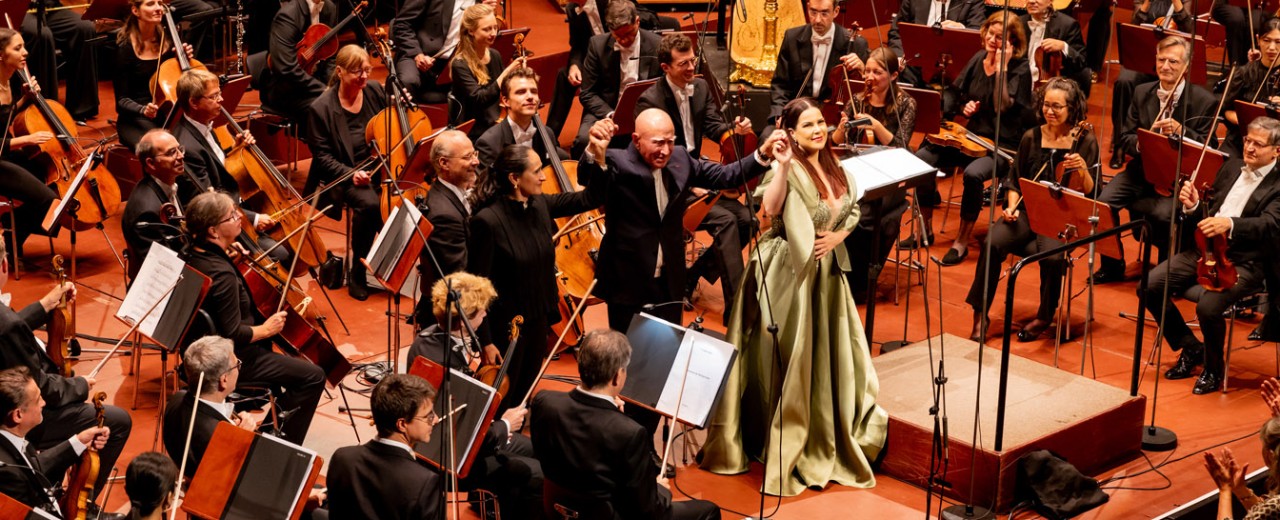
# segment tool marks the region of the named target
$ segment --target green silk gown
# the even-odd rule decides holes
[[[876,481],[871,467],[886,439],[887,413],[877,405],[878,383],[867,342],[845,274],[851,268],[844,244],[816,262],[813,253],[817,230],[852,230],[859,218],[853,179],[834,217],[797,158],[791,165],[783,210],[759,241],[758,250],[752,254],[727,323],[727,340],[739,348],[739,355],[726,384],[724,395],[711,417],[701,467],[720,474],[746,473],[751,459],[765,463],[764,490],[773,495],[794,496],[808,487],[823,488],[830,482],[856,487],[873,487]],[[767,328],[772,321],[779,325],[777,341],[781,360],[774,354],[774,341]],[[756,192],[762,193],[778,170],[776,162]],[[776,386],[780,385],[783,400],[777,399]]]

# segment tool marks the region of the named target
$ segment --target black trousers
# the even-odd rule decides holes
[[[714,503],[709,501],[696,499],[692,499],[684,501],[672,501],[671,516],[672,520],[717,520],[721,518],[720,508]],[[670,492],[667,488],[659,486],[660,491]]]
[[[991,227],[987,239],[991,244],[991,256],[987,257],[987,247],[981,249],[973,280],[966,301],[975,311],[987,314],[996,292],[1003,263],[1011,253],[1025,257],[1060,246],[1063,242],[1036,233],[1031,230],[1027,214],[1028,208],[1023,208],[1017,221],[1011,223],[1000,219]],[[1066,260],[1060,256],[1040,260],[1040,302],[1036,317],[1045,320],[1053,320],[1061,295],[1061,283],[1066,267]]]
[[[94,65],[94,50],[89,42],[96,34],[93,22],[85,20],[71,10],[46,12],[45,22],[41,28],[36,15],[29,15],[23,20],[21,31],[30,54],[28,58],[30,70],[41,87],[41,93],[48,99],[56,101],[60,100],[58,85],[60,77],[58,73],[56,52],[61,49],[65,62],[66,97],[64,105],[75,120],[83,120],[97,115],[99,108],[97,69]]]
[[[1211,11],[1212,19],[1223,25],[1226,33],[1226,46],[1229,59],[1232,64],[1243,65],[1248,63],[1248,52],[1253,42],[1253,35],[1250,30],[1248,15],[1244,9],[1229,4],[1224,0],[1214,1]],[[1254,9],[1254,28],[1260,30],[1268,14],[1262,9]]]
[[[508,365],[508,390],[497,413],[499,416],[508,409],[518,405],[528,391],[536,385],[538,372],[549,351],[547,339],[551,329],[547,316],[530,305],[527,312],[523,313],[526,318],[519,338]],[[492,338],[499,349],[504,351],[509,343],[504,338]]]
[[[153,129],[161,127],[165,114],[158,112],[156,118],[148,118],[140,114],[118,111],[116,125],[120,144],[124,145],[131,151],[135,150],[138,143],[147,132]],[[144,105],[151,102],[150,98],[138,101]]]
[[[474,463],[469,474],[459,485],[461,489],[484,489],[497,495],[501,511],[518,518],[543,519],[542,495],[543,473],[529,437],[513,432],[510,442],[493,452],[482,451]]]
[[[436,83],[436,79],[444,70],[449,60],[441,58],[437,60],[429,72],[423,72],[418,69],[412,59],[407,58],[396,60],[396,72],[401,82],[414,98],[415,102],[433,104],[447,102],[450,87],[448,84],[440,85]],[[460,107],[452,107],[449,115],[452,119],[454,111],[460,111]]]
[[[187,32],[183,35],[184,43],[192,45],[197,60],[208,60],[213,58],[213,39],[212,22],[214,18],[203,18],[190,23]],[[218,8],[215,4],[201,0],[170,0],[170,4],[174,10],[176,22],[180,22],[188,17]]]
[[[987,181],[991,180],[996,165],[1005,161],[986,156],[975,159],[960,153],[957,149],[927,145],[919,148],[916,153],[917,157],[941,170],[946,171],[954,167],[963,167],[963,187],[960,211],[961,220],[975,222],[982,211],[983,192]],[[936,176],[916,188],[916,196],[922,206],[937,206],[943,201],[937,187]],[[1007,168],[1007,164],[1000,169]]]
[[[1167,261],[1162,263],[1149,273],[1146,292],[1143,296],[1153,319],[1159,321],[1163,313],[1165,323],[1163,334],[1166,341],[1175,348],[1192,347],[1196,338],[1171,300],[1176,295],[1196,302],[1196,313],[1203,335],[1205,372],[1223,377],[1224,362],[1223,358],[1226,332],[1226,319],[1223,314],[1234,302],[1261,289],[1265,277],[1261,267],[1254,262],[1240,262],[1235,265],[1239,276],[1237,283],[1233,287],[1221,292],[1208,291],[1197,282],[1196,265],[1198,253],[1194,251],[1184,251],[1173,256]],[[1166,281],[1168,285],[1168,299],[1164,298]]]
[[[894,241],[898,238],[901,230],[901,219],[907,208],[905,189],[877,200],[861,204],[861,216],[859,222],[844,242],[851,261],[851,270],[846,275],[855,299],[861,301],[866,298],[865,294],[874,282],[868,279],[871,266],[883,266],[892,249]],[[879,218],[880,228],[877,245],[875,231],[876,218]]]
[[[1086,30],[1086,63],[1089,68],[1100,73],[1103,69],[1106,53],[1110,43],[1112,27],[1111,23],[1113,10],[1111,2],[1099,2],[1097,9],[1090,18]]]
[[[558,139],[568,117],[574,101],[577,97],[579,87],[571,83],[568,78],[569,66],[561,68],[557,73],[555,88],[551,97],[551,103],[547,118],[545,123],[552,132],[554,138]]]
[[[275,395],[280,412],[290,414],[281,421],[281,432],[283,438],[297,444],[303,444],[325,386],[325,372],[318,366],[304,359],[285,356],[270,351],[266,346],[256,344],[236,349],[236,355],[243,362],[237,388],[258,387],[269,387]]]
[[[57,194],[52,189],[25,167],[16,163],[0,159],[0,195],[21,201],[21,205],[14,210],[17,244],[12,244],[8,251],[18,251],[29,235],[39,230],[43,220]],[[9,224],[9,218],[2,218],[6,228]]]
[[[367,256],[375,239],[383,224],[381,212],[381,192],[370,186],[355,186],[350,182],[345,182],[323,194],[320,208],[333,204],[334,208],[331,212],[341,211],[343,207],[352,209],[351,246],[355,260],[350,267],[354,270],[358,264],[362,270],[364,268],[359,259]]]
[[[55,408],[47,407],[43,410],[44,421],[29,433],[26,438],[39,450],[48,449],[97,424],[95,407],[89,403],[78,403]],[[104,424],[110,431],[107,443],[99,453],[101,468],[94,488],[97,493],[101,492],[130,435],[132,427],[131,417],[124,409],[111,405],[104,405]]]
[[[1146,219],[1151,226],[1152,236],[1147,238],[1157,249],[1159,259],[1164,260],[1170,253],[1168,239],[1170,231],[1171,215],[1175,205],[1173,197],[1160,197],[1145,179],[1142,170],[1142,160],[1134,159],[1103,188],[1098,200],[1111,206],[1113,214],[1119,223],[1119,209],[1129,209],[1131,219]],[[1115,273],[1123,272],[1125,264],[1123,259],[1102,256],[1100,262],[1100,270]]]
[[[690,287],[696,287],[698,278],[705,277],[709,282],[721,281],[726,314],[732,308],[737,288],[744,270],[742,250],[748,244],[755,230],[753,214],[739,200],[722,197],[711,208],[697,229],[709,232],[713,241],[712,246],[693,263],[688,272],[687,279]]]

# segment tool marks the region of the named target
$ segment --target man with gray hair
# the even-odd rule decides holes
[[[581,72],[581,84],[579,98],[583,108],[579,132],[570,153],[576,157],[588,144],[588,132],[595,121],[604,119],[616,109],[622,89],[632,82],[660,77],[663,73],[657,59],[661,39],[657,34],[641,28],[637,8],[632,2],[624,1],[610,2],[602,20],[609,31],[590,38]]]
[[[1199,395],[1219,390],[1225,380],[1224,347],[1226,332],[1225,312],[1238,300],[1261,290],[1272,251],[1274,238],[1280,231],[1280,179],[1275,169],[1280,141],[1280,121],[1267,117],[1261,117],[1248,124],[1242,159],[1231,158],[1218,171],[1212,189],[1202,193],[1193,183],[1185,183],[1177,197],[1188,228],[1207,239],[1224,241],[1229,250],[1225,259],[1219,259],[1219,267],[1226,259],[1234,262],[1236,277],[1212,277],[1208,285],[1198,279],[1197,265],[1201,252],[1192,249],[1175,254],[1150,272],[1144,295],[1147,308],[1158,323],[1164,314],[1163,336],[1173,350],[1182,351],[1175,365],[1164,374],[1169,379],[1191,378],[1197,365],[1205,366],[1193,387],[1193,393]],[[1182,296],[1197,303],[1196,310],[1204,340],[1198,341],[1169,297],[1165,299],[1166,283],[1168,296]],[[1208,193],[1216,195],[1204,201]]]
[[[142,167],[144,175],[131,193],[125,208],[121,229],[125,239],[128,253],[128,277],[131,282],[135,278],[153,243],[161,238],[161,231],[144,230],[139,224],[158,224],[162,222],[162,207],[166,204],[171,204],[180,211],[181,207],[177,194],[176,179],[182,175],[185,169],[185,152],[175,137],[164,129],[153,129],[144,134],[136,147],[135,153]]]
[[[183,356],[186,378],[190,386],[190,391],[179,391],[171,396],[166,406],[163,420],[165,449],[177,466],[181,466],[193,409],[197,414],[191,435],[190,454],[185,476],[190,477],[194,475],[217,426],[220,422],[229,422],[249,431],[256,431],[257,419],[245,412],[235,412],[233,403],[227,402],[227,397],[234,391],[239,377],[241,362],[235,355],[233,342],[229,339],[216,336],[204,336],[190,345]],[[203,378],[200,396],[194,395],[198,383]]]

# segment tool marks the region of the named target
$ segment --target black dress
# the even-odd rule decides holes
[[[1270,97],[1280,95],[1280,89],[1274,88],[1272,83],[1268,79],[1268,67],[1262,64],[1261,60],[1254,60],[1243,66],[1239,67],[1230,89],[1227,94],[1226,103],[1223,107],[1223,111],[1235,110],[1235,100],[1265,105],[1269,103]],[[1238,125],[1227,122],[1227,133],[1221,149],[1230,155],[1238,157],[1243,150],[1242,141],[1245,130]]]
[[[555,245],[551,239],[558,229],[553,218],[575,215],[599,206],[602,202],[593,191],[580,191],[572,194],[535,195],[525,204],[503,197],[488,204],[476,212],[470,222],[471,232],[468,244],[468,272],[489,278],[498,295],[478,333],[483,343],[492,343],[503,349],[507,347],[508,325],[514,316],[523,315],[524,323],[509,369],[510,387],[502,408],[514,406],[535,383],[537,372],[547,352],[547,340],[551,325],[560,321],[556,300],[558,292],[555,280]]]
[[[176,55],[173,50],[166,51],[157,59],[142,59],[138,57],[131,42],[126,42],[118,46],[113,79],[113,88],[116,100],[117,122],[120,143],[133,151],[143,135],[149,130],[160,127],[163,123],[163,114],[157,112],[156,118],[148,118],[142,112],[153,99],[150,82],[160,63]]]
[[[456,120],[450,122],[456,125],[470,119],[475,121],[468,135],[473,142],[497,121],[500,114],[498,77],[505,67],[500,54],[493,48],[488,49],[489,61],[486,67],[490,81],[481,84],[472,72],[466,61],[459,55],[451,62],[452,86],[453,95],[462,106],[456,113],[460,114]]]
[[[14,136],[11,131],[4,131],[0,140],[0,169],[0,196],[23,202],[14,209],[14,218],[16,225],[17,244],[9,243],[10,237],[6,234],[5,239],[10,258],[14,258],[12,252],[19,248],[30,234],[39,230],[46,213],[57,195],[54,191],[32,172],[39,172],[43,177],[43,170],[24,158],[26,154],[9,148]],[[8,104],[0,104],[0,120],[6,129],[12,128],[12,123],[28,105],[21,97],[22,88],[16,74],[9,80],[12,102]],[[10,219],[2,217],[3,224],[6,228],[10,226]]]

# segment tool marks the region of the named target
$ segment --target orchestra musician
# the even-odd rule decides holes
[[[500,109],[496,102],[499,97],[499,88],[505,77],[515,69],[525,67],[524,59],[514,59],[504,67],[502,57],[497,50],[491,47],[499,30],[499,23],[493,7],[483,4],[477,4],[466,9],[463,14],[458,45],[450,64],[452,75],[452,92],[461,109],[451,111],[451,124],[458,125],[467,120],[475,120],[468,136],[474,140],[478,138],[498,120]]]
[[[1166,135],[1183,134],[1187,139],[1202,141],[1210,137],[1215,121],[1216,100],[1207,90],[1185,79],[1184,69],[1190,66],[1191,42],[1179,36],[1169,36],[1157,43],[1156,57],[1158,80],[1140,85],[1135,91],[1134,103],[1128,107],[1124,125],[1120,129],[1118,142],[1121,152],[1132,157],[1127,166],[1104,187],[1097,200],[1110,205],[1117,216],[1120,209],[1128,209],[1133,217],[1146,218],[1152,225],[1152,241],[1158,250],[1160,260],[1168,256],[1169,219],[1173,209],[1173,198],[1160,196],[1145,178],[1137,134],[1138,128],[1144,128]],[[1123,279],[1125,274],[1124,260],[1102,256],[1093,278],[1094,283],[1107,283]]]
[[[995,295],[1004,261],[1012,253],[1024,257],[1061,246],[1062,242],[1055,237],[1040,235],[1031,230],[1027,212],[1035,210],[1023,205],[1019,178],[1034,182],[1049,181],[1065,186],[1071,184],[1071,179],[1056,178],[1057,166],[1062,165],[1065,175],[1092,175],[1091,165],[1098,163],[1099,153],[1096,136],[1089,131],[1074,139],[1070,131],[1087,118],[1087,100],[1081,88],[1071,79],[1054,77],[1038,93],[1038,100],[1040,125],[1028,130],[1023,134],[1012,169],[1003,183],[1007,196],[1004,207],[988,233],[991,255],[987,256],[987,248],[980,248],[980,255],[966,301],[974,310],[974,323],[970,338],[980,343],[985,342],[989,323],[988,312]],[[1024,325],[1017,335],[1018,341],[1027,342],[1039,338],[1053,321],[1059,304],[1066,261],[1061,255],[1040,260],[1040,302],[1035,318]]]
[[[1230,159],[1218,170],[1209,201],[1190,183],[1183,184],[1178,199],[1188,229],[1198,230],[1208,238],[1225,237],[1228,249],[1227,258],[1233,262],[1238,278],[1234,284],[1221,291],[1207,290],[1197,278],[1197,259],[1202,253],[1193,249],[1177,252],[1150,272],[1144,297],[1153,318],[1159,322],[1163,316],[1163,336],[1173,350],[1181,352],[1177,361],[1164,375],[1169,379],[1191,378],[1196,365],[1205,366],[1193,387],[1193,393],[1199,395],[1219,390],[1225,377],[1223,358],[1226,329],[1225,313],[1236,301],[1261,290],[1270,252],[1269,243],[1280,229],[1280,185],[1275,171],[1277,148],[1280,143],[1280,121],[1262,116],[1249,124],[1245,138],[1243,159]],[[1203,336],[1203,342],[1197,340],[1172,301],[1172,296],[1181,296],[1196,302],[1196,313]]]
[[[987,17],[983,0],[953,0],[942,2],[935,0],[901,0],[897,15],[892,18],[888,38],[888,45],[895,51],[901,68],[909,58],[905,53],[898,27],[898,23],[912,23],[950,29],[979,29]],[[901,75],[903,81],[916,86],[924,86],[925,80],[917,64],[903,69]]]
[[[494,8],[500,7],[500,2],[493,0],[478,2],[474,0],[406,0],[390,24],[390,31],[397,53],[395,66],[397,75],[416,101],[422,103],[444,103],[451,86],[447,83],[438,85],[437,80],[444,72],[460,41],[462,19],[464,11],[473,4],[482,3]]]
[[[39,131],[23,136],[13,136],[7,123],[0,139],[0,194],[22,202],[14,211],[16,239],[4,233],[6,250],[20,253],[27,237],[34,232],[41,232],[41,223],[57,195],[42,180],[31,172],[44,170],[22,158],[21,149],[49,141],[55,137],[51,132]],[[11,121],[30,104],[25,101],[16,72],[24,67],[28,55],[23,38],[19,33],[7,28],[0,28],[0,120]],[[20,255],[10,255],[11,262]]]
[[[541,166],[548,166],[553,156],[546,153],[544,142],[538,135],[538,129],[533,126],[533,116],[538,113],[540,102],[540,95],[537,84],[539,77],[531,68],[521,67],[510,71],[500,84],[499,105],[506,110],[506,118],[487,130],[474,142],[481,164],[494,165],[500,155],[508,146],[515,145],[530,147],[537,153]],[[561,160],[569,159],[569,153],[557,145],[554,156]],[[550,130],[550,123],[545,125]],[[556,135],[553,129],[551,135]],[[554,136],[551,142],[556,142]]]
[[[890,47],[883,46],[870,53],[862,72],[866,89],[844,107],[840,122],[830,136],[834,144],[843,144],[850,140],[849,121],[867,117],[871,125],[857,128],[854,133],[864,135],[869,131],[873,138],[872,144],[908,149],[914,131],[917,114],[917,104],[914,98],[903,90],[898,83],[902,69],[899,61]],[[904,189],[878,199],[860,202],[860,220],[845,242],[852,267],[847,275],[855,301],[865,301],[868,288],[867,270],[871,264],[883,265],[900,231],[901,218],[907,207]],[[877,215],[880,220],[879,257],[873,257],[873,247],[866,246],[873,239]],[[854,141],[866,144],[865,139],[857,139],[858,135],[854,135]]]
[[[328,214],[336,219],[343,206],[351,209],[351,246],[355,260],[367,256],[381,225],[379,172],[362,166],[371,152],[365,137],[366,126],[371,119],[386,107],[387,99],[382,85],[368,78],[372,70],[370,56],[362,47],[353,44],[344,46],[337,54],[336,65],[328,88],[309,107],[308,141],[313,157],[304,192],[309,195],[319,187],[327,190],[315,205],[320,208],[333,205]],[[357,260],[349,266],[348,295],[363,302],[368,297],[367,270],[363,263]]]
[[[1252,10],[1253,21],[1248,19],[1250,15],[1244,8],[1233,5],[1227,0],[1214,0],[1210,11],[1212,19],[1223,26],[1226,38],[1226,47],[1230,63],[1237,65],[1245,65],[1253,60],[1251,42],[1249,38],[1261,35],[1267,32],[1263,27],[1272,16],[1266,9],[1263,2],[1257,2]]]
[[[702,500],[674,501],[666,478],[660,474],[651,457],[653,441],[652,434],[621,412],[622,404],[619,395],[626,381],[632,350],[624,334],[615,330],[592,330],[582,337],[577,356],[580,384],[569,392],[546,390],[535,395],[530,406],[533,446],[545,470],[550,503],[561,496],[584,496],[605,502],[617,517],[629,520],[658,518],[711,520],[722,518],[719,509],[714,503]]]
[[[97,22],[82,19],[80,14],[70,9],[47,10],[63,7],[61,0],[33,0],[29,8],[44,7],[41,11],[30,13],[22,20],[21,29],[24,40],[31,42],[29,48],[31,55],[29,62],[32,74],[38,78],[47,99],[56,101],[60,99],[58,92],[59,77],[57,63],[57,52],[61,51],[65,63],[66,97],[65,107],[75,121],[82,122],[96,117],[99,111],[98,76],[93,53],[97,50],[90,42],[99,31],[98,27],[107,30],[111,26],[105,19]]]
[[[1043,73],[1044,64],[1038,62],[1037,49],[1042,50],[1046,57],[1051,53],[1060,53],[1062,66],[1060,75],[1074,80],[1087,98],[1091,94],[1092,72],[1086,62],[1085,44],[1081,34],[1080,24],[1069,14],[1057,11],[1053,7],[1051,0],[1026,0],[1027,12],[1018,16],[1027,28],[1028,44],[1027,54],[1032,78],[1038,81],[1046,81],[1051,78]]]
[[[1164,22],[1177,30],[1187,34],[1191,33],[1192,18],[1186,4],[1180,0],[1139,0],[1131,18],[1131,24],[1154,24],[1160,16],[1165,18]],[[1122,68],[1113,85],[1111,114],[1113,129],[1123,128],[1125,118],[1130,107],[1135,103],[1135,90],[1138,85],[1157,80],[1152,75]],[[1124,168],[1125,155],[1117,140],[1113,135],[1112,144],[1112,157],[1108,166],[1114,169]]]
[[[309,123],[307,116],[311,103],[324,94],[335,66],[335,60],[331,58],[320,61],[316,66],[313,73],[309,73],[300,66],[297,56],[297,46],[303,39],[308,28],[316,24],[323,24],[333,28],[338,20],[337,8],[332,0],[300,0],[282,4],[271,25],[268,53],[268,66],[260,72],[260,78],[255,82],[260,92],[263,105],[286,115],[297,125],[305,125]],[[307,135],[306,126],[301,126],[299,135]]]
[[[190,454],[186,456],[185,477],[190,478],[194,476],[219,423],[227,422],[251,432],[256,431],[259,422],[249,412],[236,412],[234,403],[227,399],[236,389],[243,362],[235,355],[233,342],[229,339],[217,336],[205,336],[190,344],[182,356],[189,390],[176,392],[168,399],[163,418],[163,438],[165,450],[175,463],[181,465],[189,442]],[[200,394],[196,395],[196,385],[204,377]],[[191,415],[194,409],[196,416],[193,423]]]
[[[331,518],[373,518],[391,520],[412,520],[442,517],[444,486],[442,474],[416,458],[413,446],[428,441],[440,418],[433,409],[436,392],[430,383],[415,375],[385,374],[374,388],[369,401],[378,436],[363,445],[343,447],[335,451],[330,463],[326,481],[329,489],[329,512]]]
[[[165,204],[172,204],[180,210],[182,205],[178,197],[176,181],[185,170],[184,149],[168,131],[163,129],[154,129],[143,135],[135,151],[143,171],[143,177],[133,189],[127,202],[121,223],[121,230],[126,242],[128,253],[128,279],[134,280],[147,256],[151,246],[161,235],[141,229],[140,224],[157,224],[163,222],[162,209]]]
[[[470,336],[469,330],[478,330],[497,317],[489,314],[490,305],[499,297],[492,283],[484,277],[465,272],[455,272],[436,282],[429,297],[436,322],[416,335],[407,357],[407,366],[412,367],[419,356],[445,366],[445,355],[449,356],[448,367],[472,377],[476,376],[472,361],[480,359],[498,360],[498,349],[491,344],[479,350],[478,338]],[[459,488],[467,490],[486,489],[496,494],[502,510],[532,512],[541,511],[543,478],[541,468],[528,437],[520,433],[528,417],[527,408],[502,405],[499,409],[500,417],[491,423],[468,475],[460,481]],[[513,378],[506,395],[509,402],[519,403],[526,390],[519,390]],[[465,318],[459,314],[457,305],[451,308],[447,293],[451,290],[455,292]],[[452,318],[447,337],[443,326],[448,316]],[[532,366],[536,376],[541,359],[536,357]],[[545,345],[546,333],[532,338]],[[537,332],[525,329],[520,333],[533,335]],[[529,518],[542,517],[530,513]]]
[[[0,371],[0,492],[30,507],[40,509],[59,518],[63,518],[53,490],[60,488],[67,470],[78,461],[87,447],[102,451],[107,445],[112,428],[91,426],[77,433],[64,435],[58,442],[40,449],[27,438],[32,431],[57,418],[45,418],[42,412],[46,404],[35,378],[39,376],[24,367],[10,367]],[[99,512],[96,505],[91,504],[87,516],[96,518],[123,519],[121,515],[102,513],[100,517],[94,516]],[[111,471],[100,471],[104,477]]]
[[[166,6],[162,0],[129,0],[130,14],[116,36],[118,49],[114,66],[113,87],[116,102],[117,122],[120,143],[133,150],[144,133],[162,125],[167,114],[160,113],[160,108],[154,101],[151,86],[151,79],[165,60],[175,56],[172,40],[166,35],[162,23]],[[195,57],[190,45],[184,44],[184,51],[190,59]]]
[[[433,227],[420,256],[420,288],[423,294],[429,294],[436,280],[455,272],[464,270],[468,264],[469,221],[473,212],[470,192],[476,181],[476,170],[479,163],[478,153],[465,133],[455,130],[446,130],[437,136],[430,151],[430,156],[436,175],[427,196],[427,210],[424,215]],[[414,318],[421,329],[435,322],[426,298],[420,298]],[[431,256],[443,272],[437,273]]]
[[[1228,131],[1220,149],[1229,155],[1238,157],[1242,148],[1242,139],[1238,114],[1234,107],[1237,100],[1265,105],[1280,102],[1280,84],[1272,80],[1280,77],[1280,73],[1275,69],[1280,59],[1280,18],[1270,18],[1257,27],[1258,58],[1238,67],[1226,98],[1226,103],[1223,107],[1223,114]]]
[[[509,363],[510,388],[503,402],[504,407],[515,406],[535,384],[540,364],[547,354],[547,338],[553,324],[561,320],[557,307],[555,236],[557,229],[554,218],[572,216],[600,206],[602,190],[597,186],[573,193],[543,194],[542,187],[545,177],[536,153],[527,146],[511,145],[504,150],[481,179],[476,191],[475,214],[470,223],[470,234],[467,247],[468,271],[491,280],[498,294],[480,333],[487,343],[502,343],[508,323],[518,314],[524,318],[520,339]]]
[[[801,97],[809,97],[825,100],[834,98],[827,72],[838,65],[843,65],[850,71],[862,69],[869,52],[868,44],[865,38],[851,34],[847,29],[834,23],[838,11],[833,0],[807,0],[806,7],[810,23],[788,29],[779,48],[776,67],[771,82],[770,91],[771,105],[766,127],[762,135],[770,135],[776,118],[780,116],[785,105],[792,100]]]
[[[177,101],[183,112],[183,117],[177,123],[174,134],[184,150],[185,175],[178,177],[179,200],[188,201],[197,194],[211,190],[226,192],[239,202],[245,215],[257,231],[264,232],[277,224],[269,215],[252,211],[244,207],[237,182],[228,171],[225,164],[227,151],[222,149],[215,136],[213,124],[222,114],[222,96],[219,78],[206,70],[193,68],[182,73],[177,85]],[[289,255],[287,249],[275,246],[277,242],[265,233],[259,233],[258,246],[265,250],[270,250],[270,257],[283,264],[288,263]],[[236,137],[236,146],[252,145],[255,141],[247,130]]]
[[[292,413],[277,426],[286,440],[299,444],[304,441],[324,387],[325,371],[308,361],[275,353],[271,348],[271,340],[283,329],[286,313],[282,311],[267,317],[260,314],[252,299],[246,282],[228,253],[241,232],[240,223],[242,213],[230,196],[219,191],[197,195],[185,208],[185,225],[191,245],[186,258],[188,264],[211,279],[211,286],[200,307],[213,319],[214,330],[202,332],[232,339],[235,355],[241,362],[238,383],[239,387],[269,387],[275,392],[280,410]]]
[[[958,111],[968,119],[967,131],[992,141],[997,146],[1009,149],[1015,148],[1031,118],[1032,94],[1030,70],[1025,56],[1027,42],[1023,25],[1016,21],[1005,27],[1006,12],[997,12],[987,17],[980,32],[984,47],[972,57],[951,86],[954,97],[945,112],[952,113]],[[943,265],[957,265],[967,257],[970,237],[981,211],[985,183],[995,176],[1003,175],[1009,164],[993,154],[974,159],[955,149],[928,143],[916,152],[918,157],[941,170],[963,166],[963,191],[960,210],[961,224],[955,241],[942,260]],[[933,244],[932,221],[933,208],[942,202],[934,179],[916,189],[916,196],[921,207],[925,244]],[[902,248],[915,248],[917,237],[909,237],[898,245]]]
[[[579,96],[583,108],[579,131],[571,150],[572,156],[578,157],[589,143],[589,131],[595,121],[605,119],[615,110],[621,93],[625,86],[633,82],[657,77],[663,74],[659,64],[653,57],[657,54],[661,39],[657,34],[641,28],[636,6],[630,1],[611,1],[604,18],[609,32],[592,37],[588,45],[582,68],[582,79]]]
[[[44,422],[30,425],[31,429],[25,436],[35,450],[46,450],[52,448],[83,429],[92,427],[97,422],[95,407],[87,401],[97,380],[86,376],[64,377],[32,331],[49,323],[51,313],[65,296],[73,301],[77,290],[71,281],[53,288],[37,301],[16,312],[7,305],[0,305],[0,369],[23,367],[36,382],[42,399]],[[100,471],[94,490],[100,493],[131,432],[132,421],[126,410],[107,404],[104,408],[104,424],[111,430],[106,445],[99,450],[101,466],[106,471]],[[0,260],[0,292],[8,282],[9,265],[7,260]]]
[[[129,520],[163,520],[165,511],[169,510],[174,504],[174,483],[177,477],[178,468],[170,458],[161,453],[150,451],[137,455],[129,464],[126,471],[124,489],[129,500],[130,509]]]
[[[664,72],[664,77],[643,93],[637,102],[637,113],[653,107],[671,114],[676,133],[676,145],[685,147],[691,156],[699,157],[704,135],[718,141],[730,133],[745,135],[752,133],[751,120],[740,116],[731,124],[725,120],[721,108],[711,96],[707,80],[696,76],[698,60],[689,37],[679,33],[663,35],[657,57]],[[734,295],[743,270],[742,250],[753,234],[754,218],[750,211],[736,198],[722,195],[710,209],[698,227],[711,235],[713,243],[707,254],[701,255],[690,268],[685,296],[691,296],[701,277],[714,281],[719,273],[726,311],[732,308]]]

